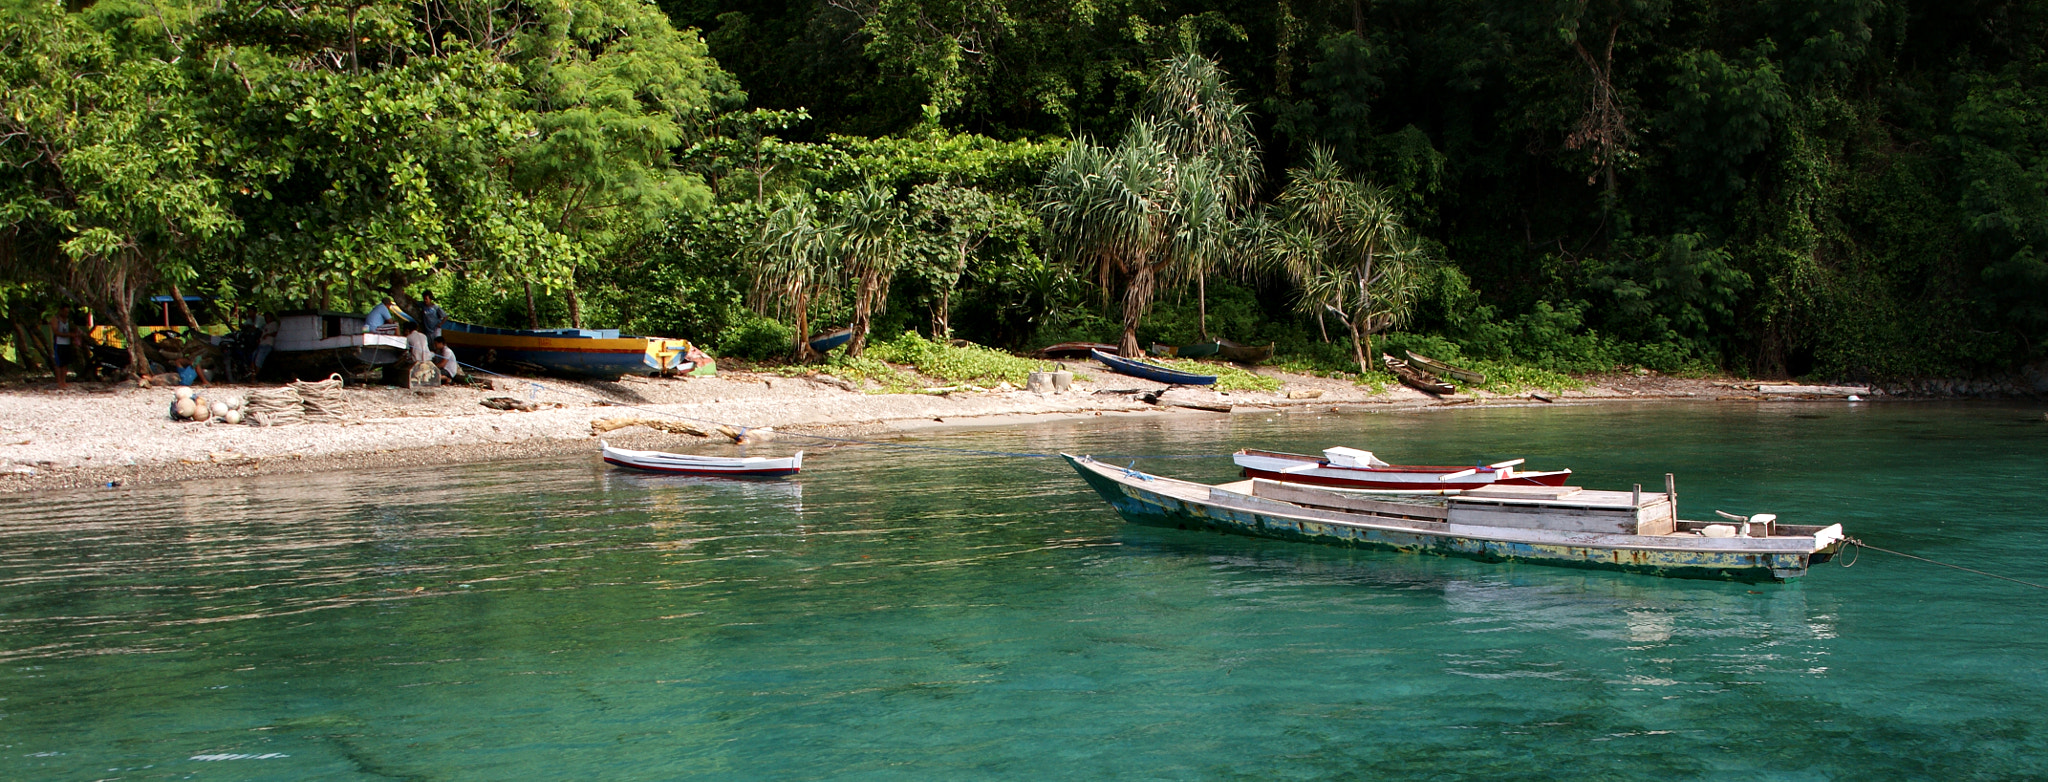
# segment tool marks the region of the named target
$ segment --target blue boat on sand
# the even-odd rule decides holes
[[[465,362],[499,365],[569,376],[615,379],[625,374],[648,375],[692,372],[697,366],[688,357],[694,347],[685,339],[623,335],[616,329],[574,329],[528,330],[489,327],[450,320],[443,323],[441,335]]]
[[[807,341],[810,348],[817,353],[822,354],[849,342],[852,335],[852,329],[848,327],[822,333],[810,337]]]
[[[1117,373],[1172,385],[1210,385],[1216,383],[1217,377],[1212,375],[1201,375],[1170,368],[1139,359],[1130,359],[1111,355],[1099,350],[1091,350],[1092,356]]]

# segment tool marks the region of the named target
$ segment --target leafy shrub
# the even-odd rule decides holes
[[[715,352],[719,355],[754,360],[759,360],[788,355],[794,343],[794,336],[792,328],[775,320],[750,314],[720,333]]]
[[[949,382],[988,385],[1004,382],[1020,387],[1025,385],[1031,372],[1050,371],[1057,367],[1051,362],[1022,358],[978,345],[971,344],[960,346],[928,340],[915,332],[907,331],[895,339],[869,345],[867,355],[884,361],[910,365],[926,376]]]

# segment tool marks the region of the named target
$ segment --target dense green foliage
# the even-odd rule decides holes
[[[1349,372],[1382,347],[1424,346],[1538,386],[1562,381],[1509,367],[1590,373],[1620,367],[1850,377],[1994,373],[2043,357],[2048,332],[2048,3],[1686,0],[1071,3],[1037,0],[572,0],[505,4],[413,0],[0,2],[0,273],[13,356],[59,300],[121,314],[150,292],[205,293],[236,309],[363,306],[375,295],[433,289],[459,318],[515,326],[583,323],[686,336],[729,354],[772,359],[799,352],[804,334],[858,321],[864,334],[922,333],[1017,349],[1063,340],[1275,342],[1290,363]]]

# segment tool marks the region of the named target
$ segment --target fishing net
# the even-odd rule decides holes
[[[290,388],[296,392],[300,399],[306,420],[313,421],[340,421],[346,418],[345,402],[342,395],[343,379],[338,373],[325,380],[312,382],[299,381],[290,384]]]
[[[304,408],[299,394],[291,385],[276,389],[254,390],[249,393],[244,408],[244,416],[251,426],[279,426],[299,423],[304,420]]]

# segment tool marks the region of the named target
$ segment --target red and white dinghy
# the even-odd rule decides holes
[[[604,462],[623,467],[672,474],[750,478],[770,478],[785,477],[797,474],[802,466],[803,454],[800,450],[794,456],[781,458],[747,457],[740,458],[697,456],[654,451],[643,451],[614,448],[601,441]]]
[[[1392,465],[1377,458],[1369,451],[1338,447],[1324,450],[1322,457],[1247,449],[1238,451],[1233,457],[1245,477],[1296,483],[1359,489],[1431,492],[1474,489],[1496,485],[1562,486],[1571,474],[1570,470],[1544,471],[1520,471],[1513,469],[1525,460],[1519,459],[1478,467]]]

